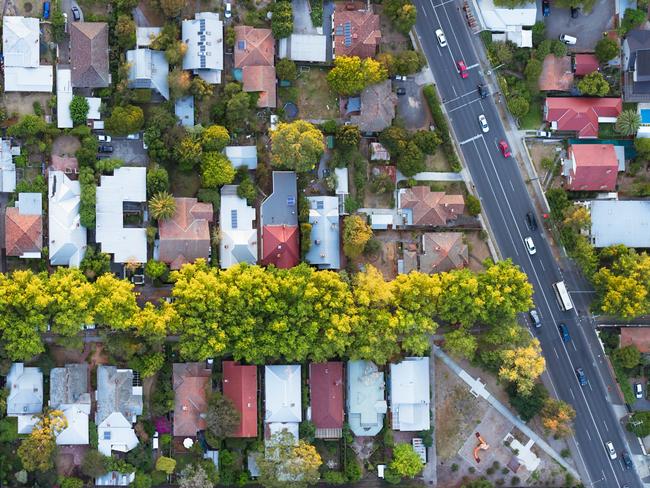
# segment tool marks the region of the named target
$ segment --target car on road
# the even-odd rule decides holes
[[[401,87],[396,90],[396,94],[399,96],[404,95],[406,94],[406,90],[402,87]]]
[[[586,386],[587,385],[587,381],[586,376],[583,369],[578,367],[575,371],[580,385],[582,386]]]
[[[526,247],[529,254],[532,255],[536,254],[536,248],[533,241],[531,237],[530,236],[523,239]]]
[[[441,48],[442,47],[446,47],[447,45],[446,37],[441,29],[437,29],[435,32],[436,37]]]
[[[488,90],[484,85],[480,84],[478,86],[477,84],[477,88],[479,96],[483,99],[487,97],[489,92],[488,91]]]
[[[463,60],[457,60],[456,65],[457,69],[462,79],[466,79],[468,76],[468,71],[466,66]]]
[[[113,152],[113,148],[112,146],[104,145],[99,145],[98,150],[101,153],[111,153]]]
[[[225,8],[224,16],[226,19],[231,18],[232,14],[232,7],[230,2],[227,2]]]
[[[641,384],[637,383],[635,384],[634,385],[634,389],[635,397],[638,399],[642,399],[643,397],[643,389]]]
[[[79,10],[77,6],[72,6],[71,9],[73,16],[74,21],[78,21],[81,19],[81,15]]]
[[[48,20],[50,16],[50,3],[51,2],[47,1],[43,3],[43,18],[44,20]]]
[[[541,321],[538,313],[536,309],[530,309],[529,314],[531,321],[535,328],[538,328],[542,326]]]
[[[605,444],[606,449],[610,458],[610,459],[614,460],[617,458],[617,454],[611,441],[606,441]]]
[[[535,217],[533,213],[529,211],[526,215],[526,220],[529,227],[531,231],[533,231],[537,230],[537,222]]]
[[[478,118],[479,124],[483,133],[485,133],[489,132],[489,126],[487,122],[486,118],[484,114],[482,114],[478,116]]]
[[[580,9],[577,7],[571,7],[570,10],[571,18],[575,19],[576,18],[580,15],[579,14]]]
[[[632,468],[633,464],[630,456],[628,452],[624,450],[621,454],[622,459],[626,470]]]
[[[111,136],[110,135],[100,134],[97,137],[99,142],[111,142],[112,140]]]
[[[505,140],[501,140],[498,144],[500,150],[504,158],[509,158],[511,155],[508,144]]]
[[[550,5],[549,0],[543,0],[542,3],[543,16],[546,17],[550,14]]]
[[[559,36],[559,40],[564,43],[568,45],[575,45],[577,42],[577,38],[573,36],[571,36],[567,34],[563,34]]]
[[[562,339],[565,343],[569,342],[571,339],[569,333],[568,327],[564,323],[560,323],[559,325],[558,323],[558,330]]]

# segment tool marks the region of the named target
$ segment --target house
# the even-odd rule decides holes
[[[286,429],[298,440],[298,434],[299,424],[302,420],[301,369],[301,365],[266,365],[265,370],[265,416],[264,421],[268,428],[266,432],[265,438],[270,438],[276,433]]]
[[[335,270],[340,268],[340,236],[339,213],[339,199],[334,196],[317,196],[315,197],[306,197],[310,204],[309,217],[309,222],[312,226],[310,235],[311,241],[309,250],[305,256],[305,260],[309,263],[316,266],[320,269],[331,269]]]
[[[104,22],[71,22],[69,26],[70,38],[70,58],[72,66],[72,86],[76,88],[97,88],[108,87],[111,83],[111,77],[109,69],[108,24]]]
[[[297,265],[299,261],[299,247],[297,209],[297,186],[296,173],[291,171],[273,171],[273,192],[265,199],[260,208],[260,216],[262,227],[262,264],[266,266],[272,264],[279,268],[290,268]]]
[[[249,170],[256,170],[258,162],[257,150],[257,146],[227,146],[223,151],[232,164],[234,168],[245,167]]]
[[[91,396],[89,390],[89,368],[87,362],[78,364],[67,364],[62,368],[53,368],[50,373],[50,396],[49,405],[51,409],[63,411],[67,422],[67,427],[57,435],[56,445],[89,445],[89,418],[91,407]]]
[[[634,346],[643,354],[650,354],[650,329],[647,327],[621,327],[620,332],[620,347]]]
[[[4,86],[5,92],[40,92],[51,93],[53,85],[53,65],[40,65],[40,26],[39,19],[34,17],[10,16],[4,16],[2,20],[3,34]]]
[[[101,129],[97,126],[97,122],[101,122],[101,111],[100,113],[101,105],[101,98],[97,97],[85,97],[89,107],[89,110],[87,116],[87,121],[94,121],[93,128],[96,129]]]
[[[519,47],[527,47],[532,48],[532,32],[529,28],[533,26],[536,22],[537,10],[536,3],[532,2],[517,6],[517,8],[511,8],[496,6],[494,0],[477,0],[478,5],[477,14],[477,18],[484,30],[500,33],[504,33],[505,40],[513,42]]]
[[[428,186],[416,186],[411,188],[406,188],[398,190],[398,212],[401,216],[403,220],[403,225],[428,226],[444,226],[448,225],[454,221],[463,213],[465,208],[464,197],[461,195],[448,195],[443,192],[432,192]]]
[[[602,248],[619,244],[635,248],[650,248],[650,201],[644,200],[594,200],[587,203],[591,216],[591,226],[590,237],[592,245],[597,248]]]
[[[196,198],[175,198],[176,206],[175,214],[171,219],[159,221],[159,260],[169,265],[172,270],[180,269],[183,264],[192,263],[200,258],[209,259],[211,247],[210,224],[213,220],[213,208],[211,203],[199,203]]]
[[[248,26],[236,26],[235,31],[234,68],[241,70],[241,77],[243,84],[243,90],[247,92],[259,92],[259,98],[257,103],[258,107],[264,108],[268,107],[275,108],[277,103],[276,96],[276,76],[274,64],[275,50],[275,42],[270,29],[261,29]]]
[[[556,57],[554,54],[549,54],[544,58],[542,72],[538,81],[538,86],[541,91],[570,91],[573,86],[574,76],[571,67],[571,56]]]
[[[226,269],[238,263],[256,264],[258,253],[258,238],[256,226],[256,209],[248,205],[245,199],[237,196],[237,185],[224,185],[221,190],[220,215],[220,264],[222,268]]]
[[[223,24],[218,13],[208,12],[196,12],[195,19],[182,20],[182,40],[188,47],[183,59],[183,70],[190,70],[196,75],[200,76],[203,80],[211,84],[220,84],[223,67],[224,52],[223,39]]]
[[[169,65],[164,52],[160,51],[155,51],[148,48],[140,48],[126,51],[126,58],[129,66],[128,83],[129,88],[139,89],[138,88],[150,89],[157,93],[166,100],[169,100],[169,86],[168,81]]]
[[[343,386],[343,362],[327,362],[325,363],[311,363],[309,367],[309,377],[311,412],[311,420],[316,429],[316,438],[334,439],[341,438],[344,419]]]
[[[145,263],[147,259],[147,250],[146,229],[142,227],[125,227],[124,213],[138,214],[142,211],[141,206],[146,200],[146,167],[122,167],[114,170],[113,175],[102,175],[96,191],[96,242],[100,244],[103,253],[113,254],[114,263]]]
[[[573,191],[612,191],[616,189],[619,164],[616,152],[612,144],[571,144],[568,149],[568,157],[565,163],[565,174],[567,178],[566,188]]]
[[[162,31],[162,27],[136,27],[136,47],[150,47],[151,43],[159,36]]]
[[[15,191],[16,185],[16,168],[12,156],[20,154],[20,147],[11,147],[11,141],[8,139],[0,139],[0,193],[11,193]]]
[[[42,193],[19,193],[14,207],[7,207],[5,213],[5,243],[6,255],[27,259],[32,258],[40,258],[43,245],[43,218],[42,197]]]
[[[430,274],[445,272],[466,267],[469,263],[469,252],[467,244],[464,241],[464,234],[459,232],[431,232],[422,234],[422,253],[419,257],[419,271]]]
[[[336,2],[333,17],[332,39],[333,57],[340,56],[357,56],[361,58],[375,57],[381,37],[380,24],[380,17],[367,8],[365,3]]]
[[[366,87],[361,94],[360,99],[360,108],[359,115],[350,115],[350,123],[358,126],[362,133],[375,133],[380,132],[390,126],[395,116],[395,109],[397,102],[397,95],[393,92],[390,79],[385,81]]]
[[[6,378],[6,387],[10,390],[6,402],[6,413],[7,417],[17,417],[17,430],[18,434],[30,434],[38,420],[35,416],[43,412],[43,374],[40,368],[36,367],[25,367],[24,363],[12,363]]]
[[[346,401],[349,426],[355,436],[373,436],[378,434],[383,427],[387,406],[385,399],[385,388],[384,373],[379,371],[376,365],[369,361],[347,361],[347,392]]]
[[[222,361],[223,379],[223,394],[233,402],[240,415],[240,422],[238,428],[231,436],[236,438],[245,437],[257,437],[257,367],[253,365],[242,365],[237,362],[231,361]]]
[[[390,161],[391,157],[389,152],[381,143],[377,142],[370,142],[371,161]]]
[[[598,138],[599,123],[615,123],[616,119],[622,110],[622,98],[561,97],[547,97],[544,106],[544,120],[549,123],[551,130],[575,133],[578,138]]]
[[[130,369],[118,369],[114,366],[98,365],[97,370],[96,410],[95,421],[98,431],[98,451],[106,456],[111,456],[111,451],[127,452],[137,446],[138,439],[132,425],[137,421],[137,416],[142,414],[143,408],[142,386],[138,376]]]
[[[595,55],[591,53],[586,53],[584,54],[575,54],[573,60],[573,70],[576,76],[584,76],[590,74],[599,70],[600,63]]]
[[[56,85],[57,94],[56,98],[57,108],[57,128],[73,128],[73,122],[70,113],[70,104],[73,98],[73,91],[71,79],[72,73],[70,69],[61,68],[57,68],[56,73]]]
[[[287,38],[279,39],[278,57],[282,59],[287,58],[294,61],[299,62],[325,63],[327,60],[327,36],[320,34],[292,34]]]
[[[186,127],[194,127],[195,123],[194,110],[194,97],[190,95],[182,97],[176,100],[174,106],[174,111],[176,116],[180,121],[181,126]]]
[[[95,486],[130,486],[134,482],[136,473],[135,472],[129,473],[121,473],[117,471],[109,471],[109,472],[95,479]]]
[[[390,392],[392,429],[402,431],[425,431],[430,429],[430,382],[429,357],[406,357],[399,363],[390,365]]]
[[[212,368],[205,362],[195,362],[191,363],[173,363],[172,378],[174,394],[174,410],[173,435],[181,437],[196,437],[198,432],[205,430],[206,426],[205,416],[208,405],[208,391],[211,391],[212,375]]]
[[[80,182],[69,179],[63,171],[50,171],[48,175],[48,222],[49,252],[50,264],[54,266],[59,265],[77,268],[85,254],[87,243],[87,235],[86,228],[81,226],[79,213],[80,205]]]
[[[623,94],[626,102],[650,102],[650,31],[642,29],[633,29],[626,34],[622,47],[623,57],[624,81]]]

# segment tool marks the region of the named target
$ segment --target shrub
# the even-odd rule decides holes
[[[472,216],[478,216],[481,211],[481,205],[480,200],[472,195],[467,195],[466,199],[466,208],[468,213]]]

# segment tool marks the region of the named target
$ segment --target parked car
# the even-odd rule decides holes
[[[565,323],[561,323],[559,324],[558,325],[558,329],[561,337],[564,343],[565,342],[566,343],[570,341],[570,337],[568,328]]]
[[[224,17],[228,19],[229,18],[231,18],[232,14],[232,7],[230,2],[227,2],[225,8]]]
[[[563,34],[559,36],[559,40],[564,43],[568,45],[575,45],[577,42],[577,38],[569,35],[567,34]]]
[[[550,5],[549,0],[543,0],[542,2],[543,16],[545,17],[549,15],[550,13]]]
[[[50,16],[50,3],[51,2],[47,1],[43,3],[43,18],[44,20],[48,20]]]
[[[97,136],[99,142],[111,142],[112,140],[111,136],[110,135],[100,134]]]
[[[511,155],[508,144],[505,140],[501,140],[498,144],[500,150],[504,158],[509,158]]]
[[[74,21],[78,21],[81,19],[81,15],[79,10],[77,6],[72,6],[71,9],[73,16]]]
[[[643,388],[641,384],[637,383],[635,384],[634,385],[634,389],[635,397],[638,399],[642,399],[643,397]]]
[[[98,150],[101,153],[111,153],[113,152],[113,148],[112,146],[104,145],[99,145]]]
[[[478,119],[482,132],[485,133],[489,132],[489,126],[487,122],[486,118],[484,114],[478,115]]]
[[[632,468],[633,464],[630,456],[628,452],[624,450],[621,454],[622,459],[626,470]]]
[[[407,81],[407,76],[403,75],[397,75],[393,78],[397,81]]]
[[[531,321],[535,328],[538,328],[542,326],[541,321],[538,313],[536,309],[530,309],[529,314]]]
[[[132,140],[139,140],[140,138],[140,134],[138,133],[134,133],[126,136],[127,139]]]
[[[536,248],[533,241],[531,237],[530,236],[523,239],[526,247],[529,254],[532,255],[536,254]]]
[[[536,136],[539,137],[543,138],[547,138],[551,137],[551,132],[549,131],[536,131]]]
[[[479,96],[484,99],[485,98],[488,96],[488,90],[484,85],[480,84],[476,86],[478,87],[477,88]]]
[[[399,96],[404,95],[406,94],[406,90],[402,87],[401,87],[396,90],[396,94]]]
[[[468,71],[466,66],[463,60],[457,60],[456,65],[457,69],[462,79],[466,79],[468,76]]]
[[[529,211],[526,215],[526,220],[529,227],[531,231],[533,231],[537,230],[537,224],[536,219],[533,213]]]
[[[578,367],[575,371],[580,385],[582,386],[586,386],[587,385],[587,381],[586,376],[583,369]]]
[[[617,454],[611,441],[606,441],[605,444],[606,449],[609,455],[610,459],[614,460],[617,458]]]
[[[441,29],[437,29],[435,32],[436,37],[441,48],[442,47],[446,47],[447,45],[446,37]]]

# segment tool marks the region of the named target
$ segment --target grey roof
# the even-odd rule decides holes
[[[119,370],[114,366],[103,366],[101,365],[97,367],[97,410],[95,419],[95,423],[98,425],[114,412],[120,412],[127,419],[132,419],[136,416],[142,414],[143,404],[142,394],[138,395],[134,394],[133,377],[133,370]]]
[[[256,170],[258,161],[257,154],[257,146],[227,146],[224,150],[225,154],[232,163],[233,167],[237,168],[243,166],[250,170]]]
[[[51,370],[50,377],[50,406],[55,409],[64,404],[85,403],[90,404],[90,395],[88,389],[88,363],[80,363],[78,364],[68,364],[63,368],[55,368]]]
[[[281,225],[296,226],[298,222],[297,217],[297,184],[296,173],[292,171],[273,171],[273,192],[269,196],[261,205],[260,209],[262,225]]]
[[[72,74],[72,87],[108,87],[111,80],[109,69],[108,24],[104,22],[73,22],[70,27]]]
[[[42,411],[43,399],[43,374],[39,368],[35,367],[25,367],[24,363],[13,363],[7,376],[6,382],[10,391],[7,401],[7,416],[13,416],[39,413]]]
[[[384,416],[387,410],[387,405],[385,399],[385,388],[384,373],[380,371],[374,363],[369,361],[348,361],[347,366],[347,405],[348,421],[351,429],[356,436],[373,436],[379,433],[383,426]]]
[[[169,87],[168,83],[169,65],[165,57],[165,53],[161,51],[155,51],[145,48],[126,51],[126,56],[129,67],[129,88],[147,88],[155,90],[166,99],[169,99]]]
[[[650,48],[650,31],[637,29],[635,29],[627,33],[625,40],[625,46],[629,51],[631,55],[627,68],[634,67],[634,54],[637,50],[642,49],[646,49]]]
[[[379,132],[390,126],[395,116],[395,109],[397,102],[397,96],[392,90],[390,79],[382,82],[366,87],[361,94],[360,100],[361,106],[361,111],[360,115],[354,115],[350,117],[351,122],[359,127],[362,132]]]
[[[635,65],[636,69],[636,78],[637,82],[646,82],[650,81],[650,49],[639,49],[636,54],[637,57]]]
[[[213,84],[221,82],[221,72],[223,68],[223,23],[220,19],[218,13],[208,12],[200,12],[195,14],[195,19],[182,20],[182,40],[188,47],[183,59],[183,69],[192,71],[206,81]]]
[[[595,200],[590,202],[591,212],[591,238],[593,246],[600,248],[618,244],[623,244],[629,247],[640,248],[650,248],[650,201],[642,200]]]
[[[309,251],[305,257],[307,262],[321,269],[340,269],[340,241],[339,210],[339,201],[338,197],[330,196],[317,196],[315,197],[307,197],[310,203],[309,222],[312,226],[310,238],[311,238],[311,245]]]
[[[175,105],[175,113],[176,117],[180,120],[182,126],[188,127],[192,127],[195,125],[194,118],[194,96],[186,96],[176,100]]]
[[[650,47],[650,31],[637,29],[634,29],[627,34],[623,44],[626,84],[626,100],[633,100],[635,95],[640,95],[642,100],[644,95],[650,94],[650,78],[649,74],[650,66],[650,58],[648,58],[647,51]]]

